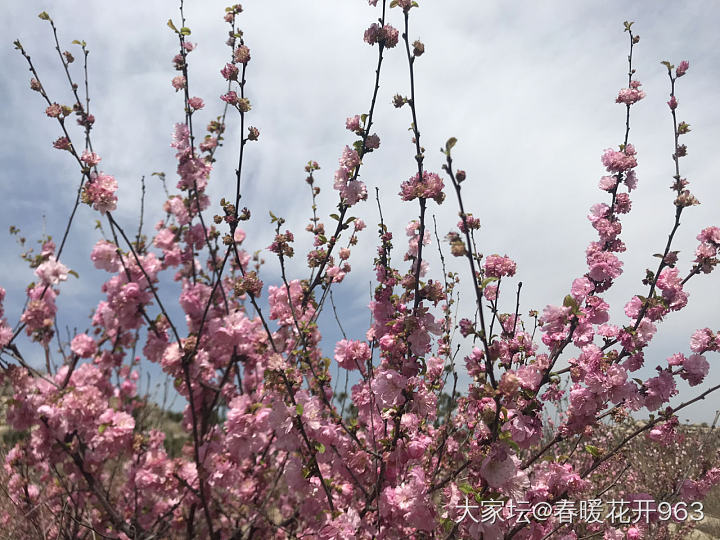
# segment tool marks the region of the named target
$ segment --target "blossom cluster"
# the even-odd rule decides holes
[[[90,249],[89,260],[107,276],[86,328],[58,336],[58,297],[72,272],[61,260],[63,247],[46,238],[38,255],[25,257],[37,280],[27,288],[25,306],[15,331],[4,316],[5,289],[0,288],[0,345],[3,351],[0,386],[8,389],[7,423],[18,436],[4,455],[0,474],[9,504],[0,504],[0,521],[16,537],[78,538],[81,525],[94,535],[117,538],[320,538],[324,539],[446,537],[531,539],[557,537],[651,538],[668,527],[661,513],[670,503],[651,492],[645,472],[624,453],[632,447],[649,455],[685,456],[688,468],[678,476],[678,463],[656,465],[658,489],[699,502],[720,479],[717,463],[690,459],[684,448],[677,412],[687,405],[670,406],[681,379],[696,387],[709,375],[708,355],[720,351],[720,331],[702,327],[690,336],[689,351],[675,353],[658,364],[650,377],[640,379],[646,349],[666,319],[689,304],[686,281],[717,266],[720,228],[707,226],[697,237],[699,244],[687,275],[670,241],[643,283],[648,287],[627,300],[620,322],[612,319],[610,305],[602,296],[622,274],[621,216],[632,211],[630,194],[637,186],[637,150],[627,139],[603,153],[600,189],[605,200],[592,205],[588,218],[598,237],[586,249],[587,272],[573,279],[562,302],[525,315],[520,309],[520,282],[509,302],[507,288],[522,272],[511,256],[477,251],[480,219],[465,211],[461,191],[467,173],[452,167],[453,138],[445,145],[443,170],[458,199],[460,220],[448,236],[452,255],[466,258],[473,309],[460,313],[461,273],[432,267],[424,249],[432,242],[424,208],[428,198],[442,204],[448,194],[442,177],[425,169],[416,121],[417,99],[399,98],[412,109],[418,171],[398,185],[403,202],[419,199],[420,215],[408,223],[401,257],[395,257],[397,239],[380,218],[369,321],[364,335],[345,335],[328,349],[321,333],[321,313],[347,275],[365,221],[349,214],[368,198],[366,184],[358,179],[364,162],[381,145],[372,129],[378,82],[367,114],[349,116],[344,125],[358,139],[343,148],[333,177],[338,212],[319,218],[320,165],[311,159],[305,167],[313,211],[306,228],[313,242],[302,254],[309,276],[292,276],[287,263],[303,245],[286,220],[271,213],[273,229],[257,252],[249,251],[251,210],[240,207],[243,156],[260,132],[253,126],[241,134],[235,190],[210,220],[203,214],[213,205],[207,193],[216,151],[223,141],[224,116],[209,123],[203,140],[196,145],[196,121],[210,103],[188,94],[189,28],[169,24],[179,42],[171,83],[182,100],[184,121],[175,125],[169,145],[175,153],[177,182],[161,205],[165,214],[150,234],[131,239],[113,215],[119,204],[115,178],[96,169],[102,158],[89,145],[81,153],[65,133],[53,145],[73,155],[83,175],[79,193],[111,232]],[[237,24],[244,9],[239,4],[225,8],[230,58],[220,70],[228,89],[211,103],[239,117],[242,127],[252,113],[245,85],[251,53]],[[174,430],[160,431],[151,416],[161,414],[139,390],[141,363],[152,363],[166,375],[184,404]],[[364,41],[378,46],[378,81],[384,54],[404,39],[411,76],[425,45],[402,34],[385,22],[385,10],[364,34]],[[690,128],[676,122],[675,82],[690,66],[667,67],[672,81],[671,108],[675,137],[675,219],[696,202],[678,168],[687,149],[677,141]],[[49,100],[34,70],[31,88],[45,97],[44,114],[61,124],[74,110],[89,142],[91,121],[80,104],[68,108]],[[609,484],[616,502],[611,518],[571,524],[578,513],[597,517],[597,491]],[[30,365],[15,339],[23,330],[48,359],[45,368]],[[628,85],[616,97],[629,111],[646,95],[633,75],[631,53]],[[626,419],[641,410],[657,415],[639,428]],[[456,364],[464,364],[469,380],[467,389],[459,389]],[[264,255],[279,263],[279,277],[263,271]],[[631,430],[620,443],[605,418]],[[406,21],[416,1],[395,0]],[[628,522],[621,507],[635,507],[644,519]],[[684,522],[676,500],[667,518]],[[616,469],[623,464],[630,471],[620,482]],[[53,367],[54,338],[62,359]],[[632,47],[638,42],[626,22]]]

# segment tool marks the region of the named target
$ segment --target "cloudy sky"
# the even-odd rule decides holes
[[[426,168],[439,172],[443,161],[439,149],[450,136],[458,137],[454,162],[469,174],[464,188],[466,208],[481,219],[480,251],[506,254],[518,261],[518,279],[523,282],[521,312],[561,302],[572,280],[586,272],[584,249],[596,236],[586,218],[590,205],[608,199],[597,187],[603,150],[623,142],[624,106],[613,103],[619,88],[626,86],[628,40],[622,22],[630,19],[641,38],[633,62],[648,97],[633,108],[630,141],[638,148],[640,189],[632,194],[634,211],[623,219],[624,275],[606,298],[614,307],[615,323],[625,323],[622,307],[634,293],[642,294],[644,269],[657,264],[651,254],[662,251],[672,223],[672,125],[667,105],[669,85],[663,61],[690,60],[690,71],[678,84],[679,114],[694,130],[684,138],[690,152],[680,165],[702,205],[686,212],[676,242],[683,272],[689,268],[699,229],[720,222],[720,114],[717,106],[720,83],[720,42],[714,22],[720,18],[717,2],[482,2],[423,0],[411,16],[410,38],[424,41],[427,53],[416,62],[417,101]],[[178,21],[177,2],[162,1],[98,3],[73,0],[52,3],[29,0],[4,8],[0,26],[2,60],[0,154],[1,232],[16,224],[30,240],[63,227],[71,208],[79,176],[68,156],[50,147],[60,133],[55,122],[45,117],[43,102],[29,89],[26,63],[11,44],[18,37],[29,52],[53,100],[71,104],[47,24],[36,17],[46,9],[57,23],[64,49],[75,39],[85,40],[90,50],[90,91],[96,122],[93,145],[103,159],[102,168],[118,179],[120,203],[116,217],[131,230],[138,221],[140,177],[149,182],[146,224],[153,225],[160,217],[161,190],[152,172],[165,171],[173,186],[174,158],[169,143],[173,123],[183,120],[182,99],[170,86],[177,41],[165,24],[170,17]],[[248,230],[248,249],[262,249],[272,241],[267,210],[284,217],[300,233],[310,215],[310,200],[302,166],[311,159],[319,161],[320,213],[326,217],[338,203],[331,179],[342,149],[354,139],[344,128],[345,117],[368,111],[377,51],[362,42],[363,32],[380,14],[363,0],[280,0],[273,2],[247,1],[239,22],[253,57],[248,69],[249,123],[260,128],[261,141],[248,148],[242,202],[254,212]],[[375,125],[382,147],[367,157],[361,174],[371,194],[379,187],[386,220],[396,236],[397,257],[404,251],[404,225],[418,213],[416,204],[400,203],[398,188],[414,171],[408,108],[396,110],[389,104],[393,94],[409,92],[404,51],[397,47],[386,54]],[[195,120],[200,127],[220,113],[224,84],[218,73],[229,56],[222,2],[189,0],[186,6],[187,23],[199,48],[190,55],[190,89],[207,103]],[[720,331],[717,275],[695,277],[688,285],[690,307],[667,317],[646,356],[645,378],[673,352],[688,352],[688,339],[695,328],[707,326]],[[83,206],[78,213],[65,260],[83,278],[63,284],[61,327],[84,329],[104,276],[92,268],[87,256],[99,233],[93,229],[95,213]],[[369,288],[378,214],[373,200],[353,208],[369,224],[351,260],[354,272],[335,292],[347,332],[359,339],[367,328]],[[13,239],[3,231],[0,282],[8,291],[6,310],[12,325],[20,315],[24,288],[33,276],[20,260]],[[234,118],[211,180],[210,193],[217,212],[219,198],[233,192],[238,136]],[[443,237],[457,221],[457,208],[450,197],[442,206],[429,203]],[[716,395],[680,417],[711,422],[720,400]],[[338,332],[334,321],[325,317],[328,355]],[[268,255],[264,282],[272,283],[279,269]],[[720,359],[711,356],[711,384],[720,382]],[[695,388],[680,387],[683,399],[701,392],[708,384]],[[390,9],[389,23],[401,27],[401,12]],[[309,234],[298,234],[298,248],[309,245]],[[293,276],[308,275],[299,260]],[[514,309],[514,298],[507,298],[506,311]]]

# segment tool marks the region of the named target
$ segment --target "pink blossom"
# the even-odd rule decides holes
[[[171,147],[176,148],[178,151],[176,155],[178,157],[188,150],[189,150],[189,136],[190,132],[188,126],[184,123],[176,123],[173,130]]]
[[[505,276],[512,277],[516,271],[516,263],[506,256],[502,256],[494,254],[488,256],[485,261],[484,266],[485,272],[488,277],[495,277],[499,278]]]
[[[571,311],[569,307],[560,307],[547,305],[544,309],[543,313],[539,320],[545,332],[549,333],[560,332],[564,329]]]
[[[101,240],[96,243],[91,253],[90,257],[96,268],[105,270],[109,272],[117,272],[121,266],[120,261],[117,255],[117,249],[115,245],[105,240]]]
[[[490,488],[504,492],[511,495],[520,491],[523,487],[527,487],[527,476],[519,469],[520,465],[520,460],[515,456],[510,454],[507,450],[500,445],[494,445],[487,456],[483,461],[480,470],[482,476]]]
[[[701,353],[707,350],[713,350],[715,347],[713,332],[708,328],[703,328],[695,331],[692,335],[690,341],[690,349],[696,353]]]
[[[28,291],[28,303],[21,317],[21,321],[27,325],[26,330],[29,336],[36,332],[41,332],[45,331],[45,333],[39,336],[42,341],[47,341],[52,335],[51,329],[57,309],[55,302],[56,294],[52,288],[47,288],[42,285],[37,285]]]
[[[374,150],[379,148],[380,144],[380,140],[377,134],[374,133],[366,137],[365,144],[365,149],[370,150]]]
[[[94,355],[97,350],[97,345],[94,339],[86,334],[84,332],[83,334],[79,334],[74,337],[71,343],[71,348],[72,352],[82,358],[88,358]]]
[[[405,398],[402,396],[402,392],[408,379],[394,370],[381,370],[376,372],[376,376],[372,383],[372,387],[377,396],[378,404],[381,408],[389,408],[400,405],[405,402]]]
[[[226,80],[235,81],[238,79],[239,71],[238,67],[234,64],[228,62],[225,67],[221,70],[221,74]]]
[[[587,262],[589,269],[588,276],[592,279],[599,282],[615,279],[622,273],[621,269],[623,264],[614,254],[600,251],[588,253]]]
[[[632,85],[631,88],[624,88],[620,90],[617,98],[616,99],[616,103],[623,103],[627,105],[633,104],[642,99],[646,96],[645,92],[639,89],[640,83],[636,81],[631,81],[636,84]]]
[[[574,279],[571,288],[571,293],[573,297],[577,300],[583,300],[593,291],[595,287],[589,279],[585,277]]]
[[[240,45],[234,52],[234,61],[242,64],[246,64],[251,60],[250,49],[246,45]]]
[[[611,191],[616,188],[617,182],[617,178],[614,176],[603,176],[600,180],[599,186],[602,190],[607,191]]]
[[[702,242],[711,243],[720,246],[720,227],[708,227],[702,230],[700,234],[698,234],[697,239]]]
[[[62,112],[62,109],[60,105],[56,103],[53,103],[53,104],[46,108],[46,114],[49,118],[50,117],[56,118],[60,116]]]
[[[351,507],[345,512],[341,513],[335,518],[329,521],[318,531],[319,540],[355,540],[357,537],[355,533],[361,526],[362,521],[357,511]],[[370,5],[374,5],[378,0],[370,0]]]
[[[607,527],[603,535],[603,540],[625,540],[625,535],[622,530],[611,527]]]
[[[238,96],[236,92],[234,91],[230,91],[225,94],[221,96],[220,97],[221,100],[231,105],[236,105],[238,102]]]
[[[400,194],[403,200],[410,201],[418,197],[427,199],[432,198],[440,205],[446,196],[443,192],[444,185],[442,179],[436,174],[423,171],[422,182],[419,177],[419,173],[402,183]]]
[[[117,198],[115,194],[117,187],[117,182],[112,176],[101,173],[97,174],[93,172],[91,175],[91,179],[85,186],[85,201],[103,214],[109,211],[114,211],[116,208]]]
[[[680,77],[686,74],[687,71],[689,67],[689,62],[686,60],[682,60],[676,69],[676,77]]]
[[[11,327],[7,324],[7,320],[1,317],[0,322],[0,347],[5,347],[11,340],[13,335],[13,331]]]
[[[430,356],[426,361],[427,369],[426,373],[429,380],[436,380],[442,374],[444,367],[444,359],[434,356]]]
[[[667,446],[675,441],[676,433],[675,428],[678,423],[677,418],[673,416],[673,419],[667,422],[660,423],[655,425],[648,434],[648,438],[665,446]]]
[[[687,293],[682,290],[682,279],[677,268],[664,268],[657,280],[657,287],[662,291],[662,295],[667,303],[670,310],[675,311],[683,308],[687,304],[688,298]]]
[[[645,399],[645,406],[648,410],[652,411],[657,409],[669,400],[673,395],[677,394],[675,382],[672,375],[666,371],[661,371],[659,375],[648,380],[645,384],[647,391]]]
[[[64,265],[56,260],[54,256],[50,256],[48,260],[39,265],[35,270],[35,274],[41,279],[43,283],[50,285],[56,285],[61,281],[66,281],[68,276],[68,268]]]
[[[175,233],[167,228],[161,228],[158,232],[153,240],[153,244],[157,247],[163,250],[168,250],[173,248],[175,244]]]
[[[628,213],[631,208],[631,203],[630,198],[628,193],[618,193],[616,196],[614,211],[620,214]]]
[[[185,88],[186,84],[186,80],[184,76],[180,75],[181,76],[177,76],[172,79],[172,83],[173,89],[174,87],[176,91],[179,91]]]
[[[627,146],[624,152],[611,149],[606,149],[602,157],[602,162],[603,164],[609,172],[624,172],[637,166],[637,161],[633,154],[635,153],[630,151],[631,145]]]
[[[346,146],[340,161],[340,167],[335,173],[335,177],[334,188],[339,191],[341,196],[350,207],[361,200],[365,200],[367,197],[366,185],[362,182],[351,178],[351,170],[361,163],[357,152]]]
[[[579,384],[575,384],[570,391],[570,406],[569,410],[571,419],[576,420],[580,418],[593,418],[598,407],[597,396],[587,388],[582,387]]]
[[[640,323],[637,328],[636,343],[637,341],[638,346],[643,346],[647,344],[653,337],[657,330],[656,326],[645,317]]]
[[[203,108],[204,107],[204,103],[202,99],[198,97],[191,97],[193,98],[189,98],[188,103],[189,107],[193,110],[198,110]]]
[[[526,449],[538,443],[542,434],[542,421],[535,416],[529,416],[521,414],[516,414],[509,423],[505,425],[511,436],[513,441],[521,448]]]
[[[379,37],[378,41],[383,43],[384,46],[388,48],[392,48],[396,46],[398,42],[399,36],[399,31],[387,23],[381,30],[381,37]]]
[[[89,150],[84,150],[81,156],[81,160],[90,166],[94,166],[98,164],[101,160],[100,156],[94,152],[90,152]]]
[[[529,364],[529,365],[518,368],[516,372],[516,375],[522,387],[533,391],[537,390],[542,380],[543,374],[536,364]]]
[[[54,148],[62,150],[69,150],[72,146],[71,142],[70,141],[67,137],[63,136],[54,141],[53,146]]]
[[[481,224],[479,218],[475,218],[472,214],[466,214],[465,220],[461,219],[457,224],[457,225],[461,232],[465,233],[468,229],[472,230],[476,230],[480,229]]]
[[[685,359],[683,366],[684,370],[681,374],[681,377],[689,382],[690,386],[695,386],[701,383],[707,375],[709,371],[709,364],[705,358],[705,357],[699,354],[693,354]]]
[[[346,369],[358,369],[363,372],[365,371],[365,365],[370,358],[370,349],[364,341],[349,341],[344,339],[335,344],[335,361]]]
[[[429,531],[433,529],[434,523],[432,507],[429,502],[427,494],[427,485],[422,467],[414,467],[409,474],[409,479],[396,487],[386,487],[383,491],[381,496],[380,513],[390,522],[402,523],[416,530]]]
[[[364,33],[364,41],[371,45],[375,44],[377,42],[380,35],[380,27],[377,23],[373,23]]]
[[[346,146],[341,157],[339,161],[341,166],[345,168],[346,170],[351,171],[360,164],[360,159],[357,152],[353,149]]]
[[[493,301],[497,300],[497,295],[498,287],[497,285],[493,285],[491,284],[486,286],[483,291],[483,296],[487,299],[491,301]]]
[[[678,105],[678,101],[674,95],[672,95],[670,99],[667,103],[670,108],[670,109],[674,111],[677,107]]]
[[[355,115],[355,116],[347,118],[346,123],[346,129],[352,132],[359,132],[361,129],[361,119],[360,115]]]

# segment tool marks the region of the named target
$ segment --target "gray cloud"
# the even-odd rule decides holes
[[[717,222],[720,211],[719,163],[720,117],[716,106],[720,66],[714,53],[720,44],[713,23],[720,13],[717,3],[595,2],[425,2],[411,17],[410,37],[425,41],[427,53],[416,62],[419,121],[428,169],[440,172],[440,148],[451,135],[459,138],[454,161],[469,174],[464,188],[466,206],[484,223],[479,239],[482,252],[508,254],[518,262],[518,279],[523,281],[522,311],[561,302],[573,278],[585,272],[584,248],[596,237],[585,217],[591,204],[606,200],[596,184],[602,174],[601,151],[623,141],[624,107],[613,103],[618,89],[626,85],[627,35],[622,32],[622,20],[635,20],[640,40],[634,63],[648,97],[633,108],[631,138],[639,152],[639,190],[633,193],[633,212],[623,220],[625,274],[607,296],[617,323],[625,320],[621,307],[633,294],[642,292],[643,269],[655,264],[652,254],[662,250],[672,223],[672,128],[667,108],[668,80],[659,60],[691,60],[691,70],[678,84],[679,113],[694,129],[686,138],[690,153],[681,165],[702,205],[687,212],[676,240],[683,270],[689,267],[699,229]],[[312,239],[301,231],[310,215],[310,199],[302,168],[310,158],[321,162],[319,211],[326,217],[338,203],[331,179],[343,146],[353,141],[343,126],[346,116],[367,112],[377,51],[362,43],[363,30],[379,15],[361,0],[316,0],[305,2],[248,3],[240,21],[253,56],[248,71],[248,93],[254,107],[248,119],[261,130],[261,143],[249,147],[243,182],[243,201],[254,213],[247,228],[249,248],[261,249],[271,242],[267,210],[283,215],[298,233],[299,254]],[[139,177],[147,176],[150,202],[160,200],[161,190],[150,173],[164,170],[173,186],[174,161],[169,142],[173,124],[182,120],[182,101],[169,84],[177,41],[165,25],[168,18],[178,19],[175,2],[91,3],[73,0],[52,12],[66,46],[73,39],[85,39],[90,47],[92,109],[98,120],[93,139],[105,171],[116,176],[120,185],[118,218],[130,226],[136,222],[139,209]],[[5,106],[1,112],[0,151],[3,162],[0,196],[6,202],[1,227],[17,224],[36,239],[42,231],[41,215],[46,215],[48,230],[59,230],[67,218],[79,177],[66,155],[50,148],[59,131],[37,96],[28,89],[25,62],[8,43],[17,35],[36,61],[45,85],[58,102],[71,102],[51,45],[49,28],[35,16],[46,6],[30,0],[7,7],[0,28],[7,41],[2,53],[7,76],[0,81]],[[400,48],[387,52],[375,126],[381,140],[381,150],[366,156],[362,176],[371,194],[379,187],[386,219],[396,235],[396,261],[404,250],[404,225],[417,214],[416,206],[399,202],[399,185],[414,171],[408,109],[394,110],[390,104],[393,93],[407,94],[407,66]],[[196,129],[221,112],[223,84],[218,72],[229,55],[221,2],[187,2],[186,13],[197,50],[190,55],[191,92],[207,102]],[[700,276],[689,283],[690,307],[667,318],[647,356],[646,377],[673,352],[686,351],[691,331],[719,320],[714,276]],[[370,200],[356,211],[369,225],[352,259],[354,273],[336,291],[353,335],[364,334],[377,210]],[[91,269],[86,255],[99,234],[92,228],[96,215],[84,206],[78,215],[66,261],[91,283],[66,285],[61,298],[73,307],[69,325],[85,325],[86,307],[104,279]],[[213,204],[233,190],[238,124],[232,119],[225,147],[220,150],[210,189]],[[9,290],[8,313],[17,318],[23,300],[22,287],[33,278],[9,254],[0,268],[0,281]],[[440,207],[430,203],[442,237],[457,222],[457,209],[452,196]],[[693,408],[692,417],[708,421],[712,408]],[[291,269],[296,277],[308,274],[301,259]],[[716,357],[711,359],[711,381],[720,380]],[[267,255],[267,275],[277,276],[277,264]],[[390,24],[401,27],[400,13],[390,10]],[[156,208],[148,217],[148,228],[162,216]]]

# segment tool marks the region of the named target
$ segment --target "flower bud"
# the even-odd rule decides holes
[[[242,98],[238,99],[237,104],[239,111],[243,113],[247,112],[251,110],[251,107],[249,99],[245,98]]]

